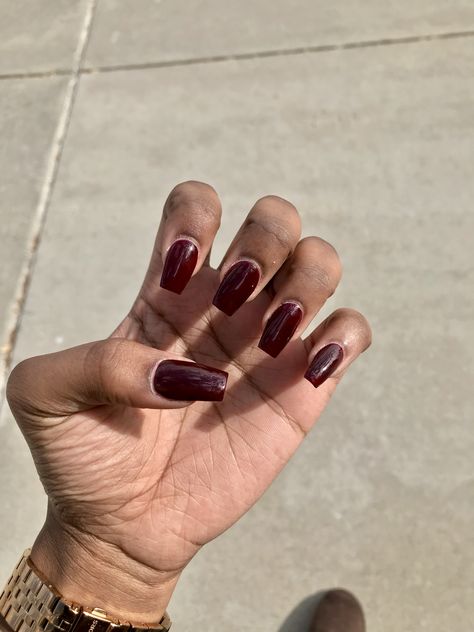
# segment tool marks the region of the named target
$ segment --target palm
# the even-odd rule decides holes
[[[333,386],[328,383],[317,391],[302,378],[307,362],[307,353],[301,340],[294,341],[277,359],[270,358],[257,348],[263,314],[270,300],[265,292],[241,308],[235,316],[228,318],[209,306],[218,283],[218,272],[206,266],[192,280],[183,295],[177,296],[159,288],[157,270],[149,275],[132,310],[113,335],[135,340],[163,350],[168,350],[228,371],[229,382],[224,403],[196,403],[186,409],[156,410],[104,406],[74,415],[43,430],[43,440],[37,444],[37,461],[48,493],[67,520],[121,548],[131,556],[161,570],[181,568],[201,546],[234,523],[257,499],[288,460],[326,404]]]

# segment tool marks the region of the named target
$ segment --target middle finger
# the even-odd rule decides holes
[[[231,244],[220,266],[221,282],[213,300],[214,305],[230,317],[247,301],[254,298],[266,285],[293,251],[301,235],[301,221],[296,208],[289,202],[276,196],[265,196],[255,204]]]

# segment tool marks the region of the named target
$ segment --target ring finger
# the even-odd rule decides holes
[[[260,348],[273,357],[277,356],[292,338],[299,335],[306,327],[323,306],[327,299],[334,293],[341,276],[341,264],[335,249],[327,242],[317,237],[308,237],[299,242],[293,254],[274,278],[272,285],[275,294],[263,318],[265,328],[259,343]]]

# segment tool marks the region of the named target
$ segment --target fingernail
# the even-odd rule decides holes
[[[192,401],[222,401],[224,396],[228,374],[224,371],[192,362],[176,360],[166,360],[159,363],[153,378],[153,384],[157,393],[171,400]]]
[[[195,244],[189,240],[185,239],[178,239],[172,244],[167,253],[160,284],[163,288],[178,294],[182,292],[191,278],[198,259],[198,250]]]
[[[274,311],[267,322],[258,347],[274,358],[280,353],[290,340],[301,322],[304,313],[298,304],[291,302],[285,302]]]
[[[304,376],[316,388],[322,384],[337,368],[343,360],[343,350],[341,346],[335,343],[331,343],[320,350],[316,355]]]
[[[224,277],[213,299],[213,304],[219,309],[229,316],[233,315],[249,297],[253,292],[259,281],[260,275],[258,267],[253,263],[249,261],[239,261],[230,268]]]

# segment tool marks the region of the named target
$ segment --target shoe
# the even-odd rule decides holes
[[[343,589],[334,589],[327,592],[323,597],[316,608],[310,629],[310,632],[365,632],[366,630],[364,614],[361,606],[355,596]]]

